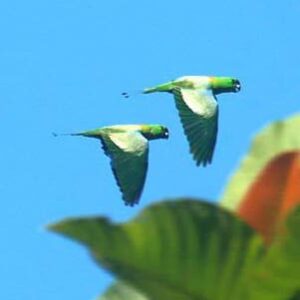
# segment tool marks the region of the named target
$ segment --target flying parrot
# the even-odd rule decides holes
[[[190,151],[198,167],[201,163],[204,166],[211,163],[216,142],[218,127],[218,105],[216,95],[221,93],[236,92],[240,91],[241,87],[239,80],[229,77],[192,76],[183,76],[175,80],[150,88],[144,89],[143,93],[147,94],[157,92],[168,92],[174,95],[175,101],[183,127],[189,143]],[[128,96],[125,92],[124,96]]]
[[[113,125],[115,126],[110,126],[82,132],[68,134],[74,136],[81,136],[99,139],[101,141],[104,152],[111,160],[110,164],[117,183],[121,191],[123,199],[126,205],[132,206],[138,203],[144,186],[148,164],[148,153],[149,151],[148,140],[158,139],[160,138],[164,139],[168,138],[169,133],[166,127],[159,125]]]

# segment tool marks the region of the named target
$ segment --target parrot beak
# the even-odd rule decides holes
[[[239,92],[241,89],[241,85],[238,79],[237,81],[236,79],[234,88],[235,92]]]
[[[167,139],[169,138],[169,132],[167,128],[166,127],[164,134],[164,138]]]

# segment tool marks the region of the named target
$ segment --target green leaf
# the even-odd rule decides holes
[[[300,216],[300,207],[299,207],[291,213],[287,219],[285,227],[272,244],[267,253],[258,265],[252,277],[248,282],[248,289],[250,293],[250,299],[277,300],[293,300],[300,299]]]
[[[135,289],[131,287],[127,284],[123,282],[119,281],[111,286],[105,293],[105,294],[100,297],[99,300],[149,300],[149,298],[148,298]]]
[[[101,265],[115,274],[120,279],[126,281],[135,288],[144,292],[149,299],[178,300],[226,300],[240,300],[245,291],[246,278],[259,259],[262,249],[262,242],[254,232],[245,224],[229,212],[211,204],[193,200],[160,202],[146,209],[136,218],[126,224],[114,224],[107,219],[98,217],[69,219],[51,226],[50,229],[80,242],[89,248],[93,256]]]
[[[297,116],[291,117],[283,121],[276,122],[264,129],[261,133],[257,135],[253,142],[248,155],[245,157],[236,173],[232,177],[225,191],[221,201],[222,206],[234,211],[245,195],[255,179],[264,166],[272,159],[276,156],[285,152],[300,150],[300,136],[299,132],[300,124],[300,117],[298,114]]]

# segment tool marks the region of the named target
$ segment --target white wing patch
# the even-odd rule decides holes
[[[212,94],[212,92],[208,90],[201,90],[185,89],[181,89],[181,92],[182,98],[188,107],[195,113],[204,117],[210,117],[216,114],[217,106],[218,105],[216,100]]]
[[[134,132],[125,132],[123,133],[117,133],[109,134],[110,139],[121,149],[126,152],[134,152],[138,155],[140,153],[144,153],[146,149],[148,146],[148,142],[140,133]]]

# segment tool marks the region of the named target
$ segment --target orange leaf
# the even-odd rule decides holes
[[[292,208],[294,208],[296,204],[300,204],[300,152],[288,152],[275,157],[275,158],[270,161],[257,177],[242,200],[238,210],[238,215],[257,231],[262,234],[267,243],[271,242],[281,222]]]

